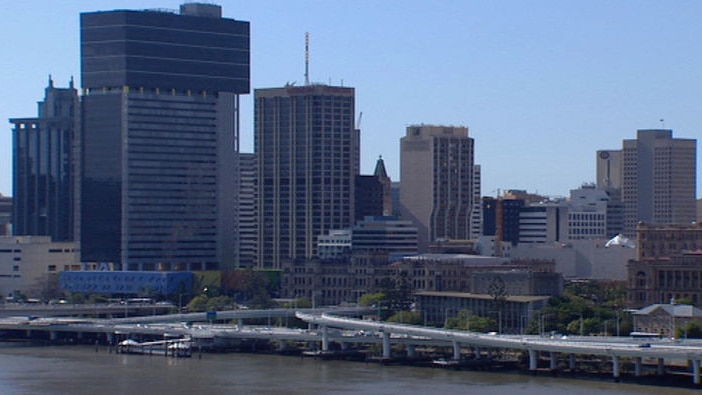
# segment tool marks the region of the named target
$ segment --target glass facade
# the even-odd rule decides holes
[[[215,270],[236,266],[239,161],[238,156],[238,94],[249,92],[249,23],[219,17],[186,15],[155,11],[109,11],[81,14],[82,74],[84,87],[83,114],[81,201],[81,225],[82,261],[117,262],[122,270]],[[219,6],[205,5],[209,9],[220,11]]]
[[[241,93],[249,93],[249,23],[230,19],[181,15],[166,12],[122,10],[81,14],[81,63],[83,88],[120,87],[124,86],[184,90],[223,91]]]
[[[50,85],[46,89],[45,100],[39,104],[38,118],[16,119],[9,120],[13,123],[13,195],[14,199],[13,214],[13,234],[21,235],[50,236],[53,241],[72,241],[74,237],[74,212],[73,208],[75,159],[73,143],[78,130],[77,116],[79,107],[77,92],[72,85],[68,88],[55,88],[50,80]]]

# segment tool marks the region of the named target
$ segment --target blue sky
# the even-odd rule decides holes
[[[701,139],[702,135],[702,22],[702,1],[637,0],[599,1],[448,0],[444,1],[385,0],[279,0],[239,1],[221,0],[224,16],[251,22],[252,88],[278,87],[290,82],[304,83],[304,34],[311,33],[310,77],[311,81],[356,87],[356,112],[362,112],[362,173],[371,173],[378,155],[382,155],[391,178],[399,181],[399,141],[409,124],[466,125],[475,141],[476,162],[482,165],[483,195],[495,195],[499,189],[521,189],[552,195],[565,195],[582,183],[595,181],[595,150],[620,148],[622,139],[635,138],[637,129],[665,127],[674,130],[674,137]],[[0,22],[4,30],[0,71],[4,93],[0,100],[0,119],[36,116],[36,102],[41,100],[50,73],[58,87],[66,86],[72,74],[80,84],[79,51],[79,13],[99,10],[159,8],[178,9],[179,0],[79,0],[2,2]],[[11,196],[11,126],[6,122],[5,133],[0,133],[0,193]],[[252,95],[242,98],[242,151],[253,151]]]

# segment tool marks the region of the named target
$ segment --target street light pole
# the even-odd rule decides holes
[[[579,333],[582,338],[583,334],[583,314],[581,313],[571,313],[571,315],[578,315],[579,317]]]
[[[448,324],[448,320],[449,316],[448,315],[451,308],[446,307],[445,309],[444,320],[444,328],[447,328]]]
[[[604,323],[604,336],[606,337],[608,336],[607,325],[609,321],[612,321],[610,320],[605,320]]]
[[[502,334],[502,312],[497,310],[489,311],[492,313],[497,313],[498,317],[498,334]]]
[[[540,313],[540,336],[544,337],[545,327],[545,318],[549,316],[551,316],[554,314],[546,314]]]

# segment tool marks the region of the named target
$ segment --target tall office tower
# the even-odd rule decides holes
[[[402,215],[400,207],[400,194],[401,186],[399,182],[391,182],[390,192],[391,198],[391,206],[392,208],[391,215],[399,218]]]
[[[119,10],[81,14],[81,58],[83,93],[83,117],[81,193],[80,197],[82,261],[115,262],[124,270],[212,270],[234,266],[238,199],[239,94],[249,93],[249,23],[221,17],[221,7],[209,4],[190,3],[181,6],[180,13],[157,10]]]
[[[474,168],[474,140],[468,136],[468,129],[464,127],[416,125],[407,127],[406,136],[401,138],[401,181],[400,201],[403,219],[414,221],[418,229],[418,244],[420,253],[426,251],[428,243],[441,239],[470,239],[471,213],[473,208]]]
[[[56,88],[50,76],[49,85],[45,90],[45,100],[38,103],[38,117],[9,119],[13,126],[13,235],[29,235],[50,236],[54,242],[74,241],[74,197],[75,189],[74,178],[76,162],[75,148],[74,143],[77,139],[79,128],[79,98],[72,79],[68,88]]]
[[[239,242],[237,267],[254,267],[257,262],[258,230],[258,191],[257,184],[258,180],[257,161],[256,155],[252,153],[239,153],[240,169],[239,208]]]
[[[624,211],[622,199],[622,150],[598,150],[596,158],[596,187],[606,192],[609,198],[607,206],[607,238],[611,238],[624,232]]]
[[[622,150],[598,150],[596,160],[596,188],[608,191],[613,190],[620,191],[622,187]]]
[[[355,177],[359,172],[359,131],[354,127],[355,93],[353,88],[318,85],[309,85],[300,87],[287,86],[282,88],[255,89],[255,151],[258,156],[259,172],[259,268],[279,268],[284,261],[310,258],[315,255],[316,239],[330,230],[347,228],[353,224],[354,216]]]
[[[622,200],[624,208],[624,234],[635,238],[636,223],[641,222],[659,224],[688,224],[696,220],[696,140],[672,138],[672,130],[637,130],[637,139],[623,140],[622,157]]]
[[[473,207],[471,217],[470,239],[475,240],[480,238],[482,231],[483,214],[481,192],[481,165],[474,165],[473,186]]]

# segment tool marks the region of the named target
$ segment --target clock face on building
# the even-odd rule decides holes
[[[601,151],[599,155],[601,159],[608,159],[609,157],[609,153],[606,151]]]

